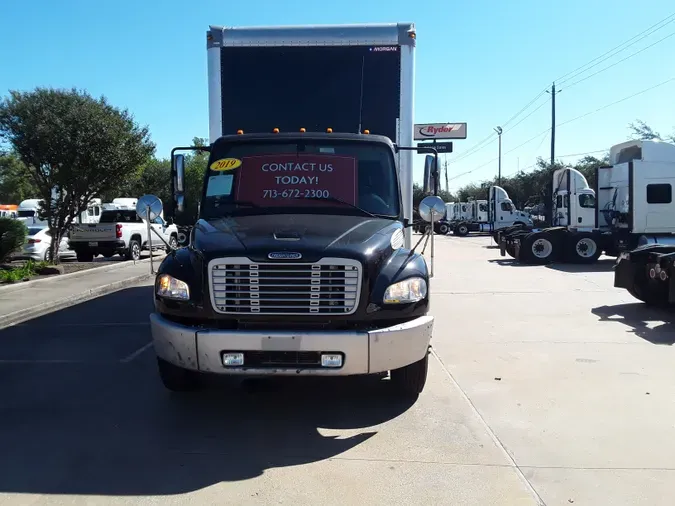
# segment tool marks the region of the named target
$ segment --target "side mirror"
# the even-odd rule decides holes
[[[419,213],[423,220],[427,222],[435,221],[439,220],[444,216],[446,209],[445,204],[441,198],[437,196],[427,196],[420,202],[419,209]]]
[[[174,214],[179,214],[185,212],[185,199],[184,195],[185,191],[185,156],[181,154],[177,154],[173,156],[172,163],[172,169],[174,210]]]
[[[184,193],[185,189],[184,185],[185,175],[185,156],[181,154],[174,155],[175,188],[174,189],[175,193],[180,194]]]

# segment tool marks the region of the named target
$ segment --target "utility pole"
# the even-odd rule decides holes
[[[497,132],[498,136],[498,143],[499,147],[498,148],[499,152],[498,159],[498,185],[501,186],[501,174],[502,152],[502,131],[503,133],[502,127],[498,126],[497,127],[493,129]]]
[[[449,192],[449,188],[448,171],[448,167],[447,156],[444,155],[444,163],[445,183],[445,189],[448,194]]]
[[[555,131],[556,124],[556,120],[555,116],[556,112],[555,95],[561,91],[556,91],[555,83],[552,83],[551,90],[546,92],[551,94],[552,99],[551,126],[551,146],[550,163],[552,168],[555,161],[555,143],[556,129]]]

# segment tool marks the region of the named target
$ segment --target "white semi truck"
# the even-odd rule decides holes
[[[579,171],[572,169],[559,169],[553,173],[550,207],[551,227],[539,229],[512,229],[501,234],[500,243],[502,255],[508,254],[524,263],[547,263],[553,261],[594,263],[604,251],[608,256],[617,256],[623,251],[629,251],[641,244],[659,244],[672,241],[675,233],[675,206],[671,199],[671,184],[675,179],[675,145],[656,141],[629,141],[613,146],[610,150],[610,165],[596,168],[596,191],[590,188],[586,179]]]
[[[528,213],[516,209],[506,190],[498,186],[490,186],[487,200],[476,200],[467,204],[466,212],[462,213],[462,218],[454,224],[453,231],[456,236],[467,236],[470,232],[493,233],[514,226],[532,226],[533,222]]]

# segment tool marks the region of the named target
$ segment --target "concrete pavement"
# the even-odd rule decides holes
[[[623,290],[613,288],[612,259],[604,258],[595,266],[521,266],[501,258],[488,238],[470,237],[464,238],[443,237],[439,257],[450,257],[452,262],[439,262],[433,289],[438,328],[455,328],[454,332],[446,334],[435,333],[435,350],[455,379],[547,505],[670,505],[675,491],[675,356],[672,314],[647,308]]]
[[[226,380],[197,395],[177,396],[165,392],[157,377],[146,318],[152,307],[150,281],[0,331],[0,503],[9,505],[38,504],[320,504],[577,505],[670,505],[675,486],[673,331],[668,315],[647,310],[622,291],[612,288],[611,260],[589,267],[518,267],[502,259],[487,238],[439,237],[436,246],[436,275],[433,280],[434,348],[426,390],[415,403],[404,403],[389,396],[385,380],[311,381],[306,378],[238,383]]]
[[[150,277],[150,262],[149,258],[136,262],[131,261],[89,269],[63,275],[56,275],[49,278],[0,286],[0,329],[94,298],[134,284]],[[153,259],[156,269],[164,255],[155,253]]]

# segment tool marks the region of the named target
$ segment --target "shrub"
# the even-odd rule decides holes
[[[23,222],[15,219],[7,218],[0,218],[0,263],[6,262],[11,254],[22,247],[26,241],[27,229]]]

